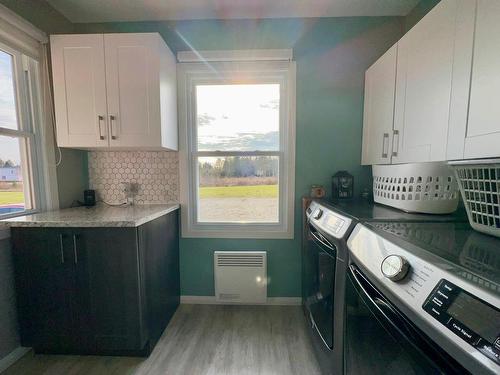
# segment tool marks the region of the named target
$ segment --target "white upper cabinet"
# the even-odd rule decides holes
[[[51,37],[57,131],[59,145],[63,147],[82,148],[97,148],[102,147],[120,149],[138,148],[149,149],[167,148],[177,151],[176,59],[158,33],[118,34],[60,35]]]
[[[449,118],[454,81],[464,81],[467,77],[467,71],[454,72],[454,65],[462,66],[467,64],[469,58],[463,54],[462,47],[472,31],[462,25],[462,20],[468,17],[473,19],[474,5],[471,0],[443,0],[398,42],[398,56],[397,69],[393,152],[392,163],[401,163],[437,161],[446,161]],[[466,123],[466,111],[452,120],[458,123]],[[454,96],[460,97],[459,88]]]
[[[496,119],[500,118],[500,106],[492,107],[493,98],[500,95],[499,65],[500,61],[500,23],[499,11],[500,3],[496,0],[479,0],[479,6],[474,57],[473,83],[471,88],[471,73],[473,57],[474,31],[476,19],[476,0],[443,0],[416,25],[393,47],[372,66],[366,73],[362,164],[390,164],[437,161],[470,157],[475,146],[478,151],[486,149],[494,150],[500,135]],[[469,95],[472,91],[470,114],[469,109]],[[470,139],[464,139],[466,132]],[[486,108],[495,108],[488,112]]]
[[[103,36],[102,35],[51,36],[52,67],[53,73],[55,112],[57,124],[57,138],[59,146],[68,147],[99,148],[108,146],[106,87]]]
[[[500,0],[478,0],[475,33],[473,48],[472,71],[470,89],[469,115],[467,127],[463,129],[457,128],[458,144],[462,146],[463,154],[460,153],[460,146],[454,154],[450,153],[449,159],[462,159],[500,157]]]
[[[365,78],[365,89],[363,131],[362,165],[383,164],[391,164],[391,148],[393,133],[394,104],[397,54],[397,44],[390,49],[366,71]]]

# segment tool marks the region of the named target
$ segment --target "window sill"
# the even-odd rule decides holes
[[[0,224],[2,220],[9,219],[22,216],[31,215],[39,212],[39,210],[32,209],[30,210],[26,210],[4,214],[0,215]]]
[[[213,227],[204,229],[182,229],[182,238],[209,238],[232,239],[294,239],[294,232],[293,228],[288,230],[278,229],[274,230],[270,228],[266,229],[259,225],[259,229],[248,228],[249,224],[244,226],[248,229],[243,228],[241,229],[232,228],[229,230],[222,227],[218,228]]]

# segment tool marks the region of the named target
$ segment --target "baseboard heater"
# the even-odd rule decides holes
[[[257,304],[266,303],[267,299],[267,257],[265,251],[214,251],[214,258],[215,292],[217,302],[222,303]]]

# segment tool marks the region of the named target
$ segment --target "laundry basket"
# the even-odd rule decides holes
[[[459,199],[458,187],[452,169],[444,163],[413,163],[411,164],[387,165],[376,165],[372,166],[374,201],[409,212],[414,212],[436,214],[446,214],[454,212],[457,208]]]
[[[462,197],[465,204],[470,224],[474,229],[500,238],[500,159],[492,159],[490,160],[477,160],[453,162],[448,163],[454,168],[456,177],[458,181]]]

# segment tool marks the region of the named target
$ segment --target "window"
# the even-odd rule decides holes
[[[181,158],[181,200],[183,204],[183,235],[189,237],[278,238],[293,238],[294,155],[295,139],[294,109],[295,95],[294,85],[295,73],[294,62],[278,61],[272,62],[257,61],[249,62],[180,63],[179,73]]]
[[[35,135],[32,124],[33,117],[32,98],[35,93],[32,85],[33,69],[37,65],[36,61],[6,46],[0,44],[0,218],[31,211],[37,207],[38,191],[34,183],[33,163],[35,151]]]

